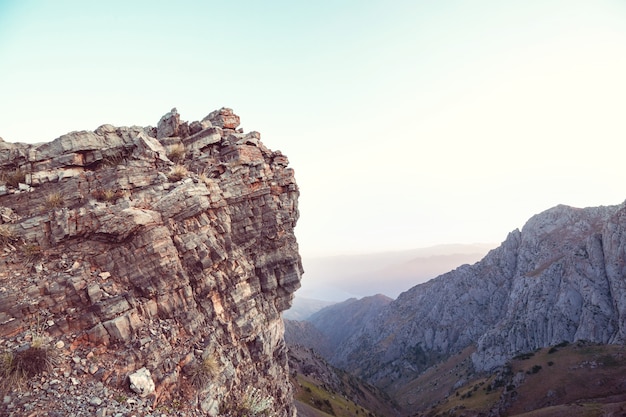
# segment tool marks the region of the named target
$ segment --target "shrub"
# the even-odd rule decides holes
[[[209,177],[205,171],[198,173],[198,177],[199,181],[203,183],[208,186],[210,185],[212,180]]]
[[[101,163],[103,167],[115,167],[117,166],[125,163],[127,159],[126,158],[122,153],[118,153],[116,154],[104,155]]]
[[[621,365],[621,361],[620,361],[615,357],[613,355],[607,354],[600,357],[599,360],[603,365],[609,367],[613,367]]]
[[[25,183],[26,175],[25,171],[21,170],[20,168],[16,168],[14,171],[0,174],[0,183],[4,183],[7,185],[15,188],[18,187],[19,183]]]
[[[53,209],[61,207],[63,204],[63,198],[60,192],[54,192],[47,195],[44,204],[47,209]]]
[[[93,191],[93,195],[97,200],[110,202],[116,200],[118,197],[118,192],[112,189],[100,189]]]
[[[14,229],[9,226],[10,225],[6,225],[2,224],[4,225],[0,225],[0,245],[6,245],[14,242],[18,240],[18,238],[17,234]]]
[[[179,143],[171,146],[168,151],[168,158],[172,161],[176,163],[180,162],[185,159],[186,151],[185,146],[181,143]]]
[[[245,394],[240,408],[244,415],[253,416],[265,415],[273,404],[273,398],[269,396],[263,396],[259,390],[253,387],[249,387]]]
[[[526,352],[528,353],[523,353],[513,357],[513,359],[518,360],[527,360],[534,356],[534,352]]]
[[[20,390],[23,386],[26,379],[26,376],[24,372],[16,367],[14,352],[4,352],[0,357],[0,393],[6,393],[15,390]]]
[[[188,171],[186,167],[183,165],[176,164],[171,170],[167,176],[170,181],[175,182],[179,181],[183,178],[188,175]]]
[[[51,371],[55,363],[55,354],[52,349],[45,344],[42,338],[33,339],[33,343],[25,349],[15,352],[6,352],[0,356],[0,392],[7,392],[22,388],[26,380],[42,373]]]
[[[189,377],[191,385],[197,389],[203,389],[218,373],[219,369],[219,365],[214,355],[208,355],[199,363],[192,367]]]
[[[40,246],[36,244],[26,244],[21,248],[22,252],[27,259],[27,263],[31,263],[38,259],[42,256],[42,250]]]

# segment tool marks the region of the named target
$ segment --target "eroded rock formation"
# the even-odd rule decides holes
[[[491,370],[504,364],[517,354],[561,343],[583,340],[606,344],[626,343],[626,203],[617,206],[578,208],[561,205],[532,217],[522,229],[511,232],[503,243],[474,265],[465,265],[409,290],[385,307],[377,319],[366,321],[336,347],[330,358],[333,363],[392,391],[413,379],[428,367],[468,348],[476,349],[471,358],[477,371]]]
[[[156,402],[181,394],[207,415],[222,415],[243,406],[251,392],[267,402],[271,416],[294,416],[280,312],[289,307],[295,290],[299,287],[302,268],[293,229],[298,218],[297,200],[299,193],[286,157],[263,146],[258,132],[244,133],[238,129],[239,117],[224,107],[199,122],[182,122],[176,108],[161,118],[156,128],[101,126],[94,131],[73,132],[45,144],[0,143],[0,335],[5,349],[18,348],[35,323],[44,323],[44,334],[66,350],[98,349],[100,366],[93,376],[112,386],[128,384],[128,375],[142,368],[148,369],[157,386],[152,396]],[[191,387],[190,376],[204,365],[208,377]]]

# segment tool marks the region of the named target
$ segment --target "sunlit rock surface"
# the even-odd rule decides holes
[[[145,366],[157,386],[153,397],[157,403],[182,392],[204,413],[215,416],[241,404],[252,385],[257,398],[272,398],[269,414],[279,416],[294,416],[280,312],[290,307],[294,291],[299,287],[302,267],[293,230],[298,218],[298,189],[286,157],[263,146],[259,133],[238,131],[239,117],[225,107],[209,114],[202,122],[183,122],[175,108],[160,119],[157,128],[101,126],[92,132],[73,132],[44,144],[17,144],[0,141],[0,228],[0,335],[8,349],[18,345],[34,322],[45,323],[45,334],[76,350],[99,347],[104,365],[99,378],[108,385],[126,385],[128,375]],[[188,372],[209,357],[213,366],[206,384],[199,388],[189,386]]]
[[[383,387],[400,386],[433,364],[474,345],[473,363],[477,370],[489,370],[504,364],[516,354],[568,341],[585,340],[602,343],[623,343],[626,339],[626,205],[622,205],[581,209],[561,205],[532,217],[522,229],[511,232],[503,243],[474,265],[465,265],[405,292],[383,309],[379,316],[360,325],[333,352],[330,358],[333,364],[347,369]]]

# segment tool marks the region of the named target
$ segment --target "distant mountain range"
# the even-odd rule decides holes
[[[441,245],[411,250],[311,258],[303,257],[303,264],[305,271],[302,281],[302,286],[295,297],[339,302],[351,298],[359,298],[376,294],[383,294],[394,299],[402,292],[418,284],[426,281],[466,263],[474,263],[483,258],[488,251],[498,245],[495,244],[478,243],[474,244],[459,244]]]
[[[296,296],[293,301],[291,308],[283,312],[284,319],[291,320],[306,320],[313,314],[328,306],[336,303],[333,301],[327,301],[307,298]]]
[[[394,300],[380,296],[351,300],[324,308],[310,317],[308,322],[322,335],[316,339],[329,343],[324,351],[329,362],[383,389],[405,408],[406,415],[456,415],[466,408],[425,413],[423,407],[435,405],[427,398],[447,398],[456,391],[466,399],[489,383],[494,395],[490,409],[464,415],[499,415],[514,403],[513,393],[521,384],[521,376],[509,373],[515,357],[522,358],[540,349],[546,349],[578,343],[580,357],[594,351],[595,368],[608,365],[626,369],[626,358],[623,349],[610,349],[611,345],[623,346],[626,341],[626,205],[615,206],[580,209],[561,205],[532,217],[521,230],[512,231],[502,244],[473,265],[464,265],[410,289]],[[534,400],[532,408],[569,400],[562,387],[546,387],[546,401]],[[612,399],[626,405],[626,383],[621,379],[617,387],[611,387]],[[530,375],[549,365],[535,363],[528,371]],[[585,367],[585,360],[570,358],[566,360],[575,362],[575,366]],[[467,383],[485,377],[482,382],[468,388]],[[604,378],[590,371],[589,376],[602,382]],[[616,381],[612,375],[606,370],[606,380]],[[582,415],[566,407],[568,415]],[[451,376],[444,385],[442,372]],[[469,407],[459,399],[456,406]],[[578,394],[584,395],[585,389],[577,389]],[[586,349],[587,344],[600,347]],[[437,391],[439,397],[428,394]]]

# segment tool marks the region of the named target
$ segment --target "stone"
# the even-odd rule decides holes
[[[99,367],[95,364],[91,364],[88,369],[89,374],[94,375],[99,369]]]
[[[217,355],[222,370],[216,375],[210,392],[201,392],[196,405],[204,404],[212,414],[223,401],[236,402],[246,386],[253,383],[265,395],[274,397],[272,416],[292,417],[295,412],[286,361],[281,312],[289,307],[303,272],[294,231],[298,218],[298,187],[286,157],[263,146],[258,133],[238,131],[239,117],[230,109],[222,108],[200,122],[182,123],[175,108],[163,117],[156,128],[101,126],[94,131],[72,132],[43,144],[0,144],[0,171],[15,170],[15,166],[28,167],[29,194],[10,188],[0,198],[0,221],[19,232],[20,239],[1,249],[0,268],[4,289],[0,295],[0,340],[23,340],[38,312],[45,311],[52,338],[65,340],[65,347],[79,362],[70,361],[73,380],[66,385],[78,392],[89,379],[118,385],[135,368],[150,367],[152,380],[165,397],[177,393],[184,382],[178,364],[194,361],[194,348]],[[181,142],[189,156],[180,162],[187,172],[178,181],[169,181],[172,164],[164,150]],[[38,275],[20,267],[28,263],[21,246],[27,244],[41,252]],[[51,189],[63,195],[63,206],[47,211],[46,198]],[[82,358],[84,346],[97,353],[97,365]]]
[[[150,137],[143,133],[140,133],[134,140],[134,145],[133,156],[140,158],[154,159],[158,159],[162,161],[170,161],[167,157],[167,152],[165,148],[157,139]]]
[[[126,316],[120,316],[103,323],[104,327],[107,331],[111,338],[115,341],[125,341],[130,340],[131,335],[131,331],[128,319]]]
[[[90,404],[94,406],[99,406],[104,402],[98,397],[92,397],[89,401]]]
[[[93,283],[88,285],[87,290],[87,294],[92,304],[95,304],[100,301],[103,297],[103,293],[100,287],[97,283]]]
[[[170,112],[166,113],[159,121],[157,127],[157,139],[176,136],[179,134],[180,118],[176,108],[173,108]]]
[[[221,128],[230,129],[236,129],[240,123],[240,119],[238,115],[234,114],[233,110],[229,108],[222,108],[213,112],[212,112],[203,119],[202,122],[210,122],[212,126],[217,126]]]
[[[155,384],[152,378],[150,371],[144,367],[131,374],[129,377],[130,383],[130,389],[134,392],[138,394],[142,397],[145,397],[151,394],[155,391]]]

